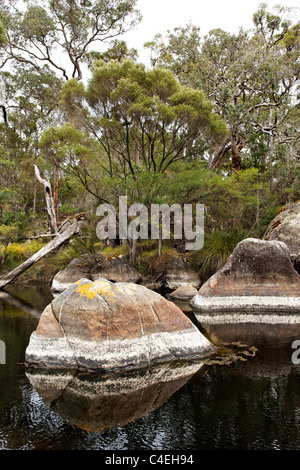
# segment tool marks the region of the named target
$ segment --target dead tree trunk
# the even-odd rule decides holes
[[[41,177],[40,174],[38,167],[34,164],[35,171],[35,175],[37,179],[44,187],[45,197],[47,210],[49,218],[50,229],[51,233],[57,233],[57,223],[55,209],[54,198],[53,198],[51,186],[49,181]]]
[[[57,221],[58,213],[58,187],[59,169],[57,164],[55,164],[54,172],[53,191],[53,203],[54,211],[56,219]]]
[[[74,235],[79,233],[79,226],[77,222],[75,222],[67,228],[63,232],[58,234],[47,244],[40,250],[27,260],[19,266],[9,273],[5,275],[0,278],[0,289],[2,289],[11,282],[17,277],[28,269],[34,264],[60,246]]]

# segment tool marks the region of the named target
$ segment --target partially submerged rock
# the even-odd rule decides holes
[[[190,285],[185,285],[187,286],[182,286],[178,287],[175,291],[173,291],[168,295],[168,299],[175,303],[183,312],[188,314],[192,312],[192,309],[190,305],[190,301],[197,293],[197,289],[194,287]]]
[[[291,261],[289,251],[284,243],[277,241],[266,241],[250,238],[244,240],[238,244],[225,265],[206,282],[202,286],[197,295],[191,300],[191,305],[196,315],[200,314],[219,312],[221,318],[225,318],[225,312],[239,312],[239,316],[235,315],[235,322],[251,312],[255,312],[253,321],[263,319],[258,315],[263,315],[267,312],[279,314],[288,313],[294,313],[293,321],[299,321],[300,295],[300,276],[295,270]]]
[[[169,294],[169,299],[172,301],[181,301],[185,302],[191,300],[197,293],[197,289],[194,287],[190,285],[186,285],[178,287],[175,291],[174,291]]]
[[[214,346],[207,340],[178,307],[158,294],[140,285],[129,283],[113,283],[106,280],[92,281],[88,279],[82,279],[55,298],[46,308],[42,314],[36,331],[32,334],[26,352],[25,361],[27,365],[40,368],[93,370],[102,371],[140,368],[154,364],[178,360],[201,359],[214,351]]]
[[[179,287],[189,285],[195,288],[199,288],[200,284],[200,280],[199,275],[188,266],[186,264],[181,258],[173,258],[166,264],[165,271],[165,287],[171,290],[175,290]]]

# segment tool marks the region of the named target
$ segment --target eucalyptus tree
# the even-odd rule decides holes
[[[213,30],[202,39],[199,28],[192,25],[169,32],[166,40],[159,35],[146,45],[151,51],[153,65],[168,67],[176,74],[181,82],[195,88],[200,88],[214,104],[216,112],[223,118],[229,129],[229,133],[222,143],[210,156],[208,165],[211,169],[219,167],[230,153],[233,170],[239,170],[243,166],[242,153],[246,158],[253,150],[253,145],[257,147],[260,142],[264,144],[270,154],[282,140],[283,131],[287,118],[295,104],[295,89],[299,76],[299,24],[287,18],[289,11],[280,6],[275,13],[268,12],[266,5],[262,3],[253,17],[254,27],[252,31],[239,30],[238,34],[232,34],[219,29]],[[258,164],[265,165],[266,151]],[[295,142],[298,137],[289,135],[289,142]]]
[[[1,126],[3,156],[0,162],[2,175],[7,174],[7,168],[15,164],[14,180],[16,184],[11,186],[8,179],[3,188],[20,187],[20,201],[26,194],[26,205],[31,198],[34,212],[37,205],[37,196],[36,183],[28,185],[28,181],[34,179],[34,166],[39,155],[39,141],[41,132],[50,126],[63,124],[64,116],[59,107],[59,98],[63,82],[71,78],[80,81],[83,77],[83,69],[86,62],[93,59],[93,48],[99,47],[103,54],[112,40],[112,49],[117,53],[126,53],[124,45],[115,42],[116,38],[133,27],[141,18],[135,7],[136,0],[33,0],[21,2],[14,0],[0,0],[0,58],[1,80],[6,86],[2,105],[5,112],[7,127]],[[50,165],[40,160],[41,170],[48,168],[52,177],[56,204],[59,172],[55,159],[49,159]],[[18,140],[18,146],[10,144]]]
[[[128,59],[121,62],[115,61],[110,62],[100,61],[95,63],[92,76],[86,88],[75,80],[70,80],[64,85],[62,93],[62,103],[68,113],[71,121],[74,115],[75,123],[90,134],[99,144],[102,156],[99,162],[104,172],[111,178],[118,174],[125,182],[136,181],[143,170],[151,174],[164,174],[173,163],[180,160],[194,157],[222,139],[227,131],[226,126],[213,110],[213,104],[206,99],[202,91],[182,86],[171,71],[161,69],[147,70],[143,64],[137,64]],[[143,191],[141,187],[137,184],[137,191]]]
[[[192,160],[223,138],[227,131],[225,124],[213,110],[213,104],[206,99],[202,91],[182,86],[171,71],[161,69],[147,70],[143,64],[138,64],[129,59],[111,61],[99,60],[94,63],[91,78],[86,87],[75,79],[67,81],[62,88],[61,105],[67,114],[70,123],[60,129],[54,128],[48,130],[43,134],[42,142],[44,151],[50,152],[58,158],[59,154],[63,156],[62,167],[77,177],[85,188],[100,202],[106,201],[114,205],[120,196],[127,196],[129,204],[136,202],[147,205],[161,199],[168,201],[168,185],[169,171],[176,162]]]
[[[83,79],[82,65],[89,50],[97,44],[106,42],[115,38],[134,27],[140,19],[140,15],[135,8],[136,0],[37,0],[25,1],[25,9],[21,7],[17,0],[0,0],[0,20],[3,27],[0,30],[2,42],[2,63],[0,68],[11,61],[23,64],[30,64],[36,71],[43,73],[43,64],[48,64],[58,75],[63,77],[67,80],[70,78]]]

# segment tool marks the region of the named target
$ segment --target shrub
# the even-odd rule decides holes
[[[228,232],[214,231],[205,239],[203,248],[192,253],[190,260],[191,268],[198,270],[201,277],[204,281],[207,279],[224,265],[237,244],[246,237],[245,232],[234,231]]]
[[[35,240],[27,243],[11,243],[7,248],[7,252],[6,254],[7,260],[11,261],[18,260],[16,261],[21,261],[26,259],[30,257],[44,246],[44,243]]]

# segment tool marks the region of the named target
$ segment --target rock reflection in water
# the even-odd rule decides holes
[[[292,342],[297,339],[300,339],[300,324],[294,325],[279,324],[275,325],[267,324],[248,323],[230,324],[225,324],[215,325],[202,323],[201,328],[206,334],[209,339],[216,345],[220,345],[224,342],[229,342],[240,341],[248,345],[252,345],[258,347],[262,347],[269,349],[277,349],[291,347]]]
[[[257,359],[251,363],[251,368],[247,369],[247,375],[250,371],[253,378],[262,376],[265,377],[275,377],[284,374],[289,374],[293,366],[292,359],[293,350],[292,347],[293,342],[300,339],[300,324],[292,321],[293,317],[289,317],[289,322],[277,323],[268,322],[266,317],[266,322],[233,322],[235,321],[217,323],[213,321],[209,321],[207,317],[200,319],[198,316],[197,321],[202,320],[198,325],[203,334],[219,348],[235,342],[239,342],[256,349],[255,357]]]
[[[136,421],[161,406],[178,390],[202,367],[203,363],[196,362],[177,365],[166,365],[133,372],[108,374],[96,374],[61,372],[53,372],[28,370],[26,374],[31,384],[35,388],[46,405],[65,419],[73,426],[78,427],[89,432],[95,431],[100,432],[118,426],[123,426],[130,422]]]

